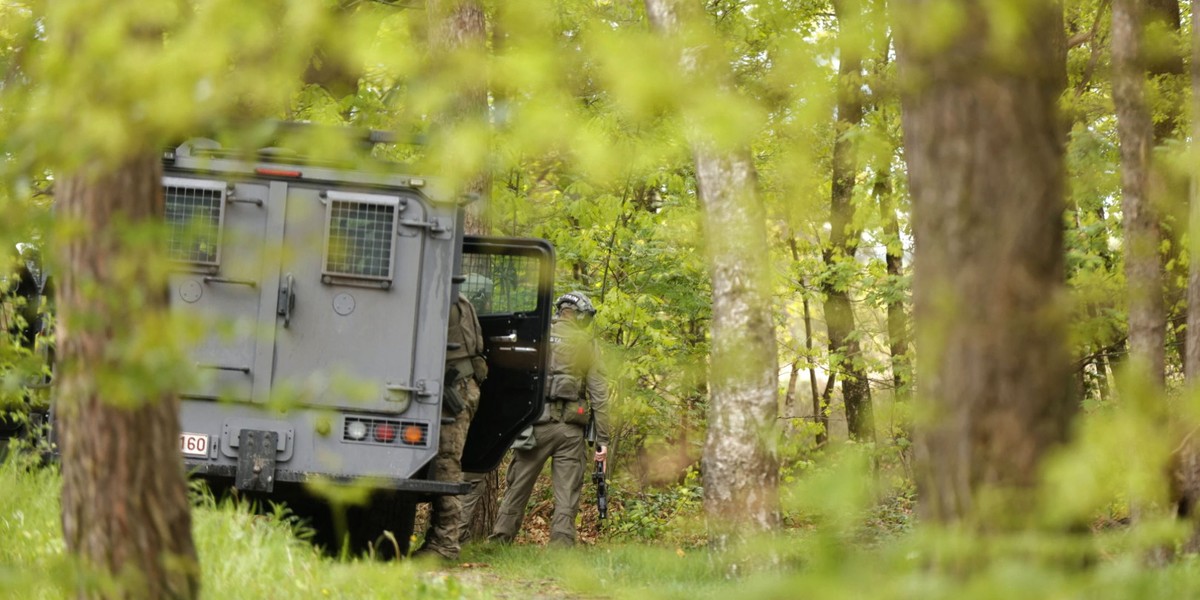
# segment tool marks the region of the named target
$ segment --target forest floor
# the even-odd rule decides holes
[[[466,587],[486,591],[490,597],[505,599],[540,600],[606,598],[606,594],[585,594],[567,589],[560,577],[527,573],[520,569],[515,572],[507,559],[498,564],[492,561],[501,550],[492,543],[480,540],[471,542],[464,546],[460,560],[450,563],[427,563],[428,573],[456,578]],[[550,479],[543,475],[537,483],[525,520],[511,548],[519,554],[539,552],[554,553],[563,550],[548,547],[551,520],[554,508],[552,498],[545,497],[550,493]],[[593,498],[591,502],[586,499],[581,503],[577,547],[571,552],[586,552],[602,541],[601,521]],[[428,523],[429,505],[425,504],[418,509],[415,531],[424,531]]]

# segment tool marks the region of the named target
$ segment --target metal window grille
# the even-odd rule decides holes
[[[537,307],[541,263],[537,258],[528,256],[506,255],[465,254],[463,258],[463,272],[465,280],[460,289],[471,301],[480,315],[507,314],[534,311]]]
[[[324,274],[341,277],[348,277],[387,281],[391,281],[395,247],[395,234],[398,198],[390,197],[376,197],[360,194],[337,194],[330,192],[328,200]]]
[[[223,182],[164,178],[165,219],[168,229],[168,257],[173,260],[214,267],[219,266],[227,185]]]

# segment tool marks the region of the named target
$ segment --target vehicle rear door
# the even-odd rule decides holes
[[[410,394],[433,399],[442,384],[442,357],[428,349],[440,347],[446,335],[444,320],[449,304],[445,289],[436,297],[429,280],[439,256],[448,270],[453,254],[453,215],[434,216],[431,206],[415,194],[401,191],[360,193],[292,184],[287,191],[287,213],[279,275],[274,364],[275,395],[294,393],[301,404],[387,413],[405,410],[409,403],[399,401]]]
[[[464,240],[460,286],[460,290],[471,299],[479,316],[484,338],[489,375],[481,387],[480,405],[469,430],[462,458],[463,471],[487,472],[497,467],[517,435],[537,419],[543,409],[545,377],[549,360],[549,331],[553,297],[554,251],[548,241],[538,239],[498,238],[469,236]]]
[[[175,267],[170,276],[172,309],[197,317],[205,330],[191,354],[203,376],[181,391],[184,397],[251,401],[255,379],[270,378],[270,373],[260,372],[259,354],[270,349],[270,344],[263,345],[257,323],[274,308],[264,302],[264,274],[272,270],[264,261],[270,250],[264,244],[271,206],[268,200],[268,186],[261,182],[235,182],[221,179],[168,175],[164,179],[165,215],[168,231],[166,254]]]

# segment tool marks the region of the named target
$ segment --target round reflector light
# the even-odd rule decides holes
[[[409,425],[404,428],[403,434],[405,443],[412,445],[417,445],[421,443],[423,439],[423,431],[421,427],[417,425]]]
[[[365,423],[355,420],[357,421],[350,421],[346,427],[346,436],[355,440],[361,440],[365,438],[367,434],[367,427]]]
[[[393,425],[386,423],[379,423],[375,425],[374,432],[374,437],[377,442],[390,443],[396,438],[396,429]]]

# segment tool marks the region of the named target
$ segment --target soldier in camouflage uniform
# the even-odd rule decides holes
[[[442,424],[438,452],[431,465],[431,478],[438,481],[462,482],[461,458],[470,423],[478,407],[480,395],[480,385],[487,376],[487,365],[483,357],[484,345],[481,328],[475,308],[467,297],[460,293],[450,312],[448,339],[446,396],[443,400],[443,418],[453,418],[453,422]],[[422,555],[435,554],[443,559],[456,560],[460,551],[461,499],[455,495],[435,496],[424,546],[415,554]]]
[[[555,508],[551,525],[551,544],[574,545],[576,538],[575,518],[578,512],[586,465],[585,429],[590,417],[594,413],[597,448],[594,460],[606,461],[608,437],[607,386],[601,367],[598,346],[587,327],[596,309],[582,292],[571,292],[560,297],[555,303],[556,313],[551,332],[551,367],[546,404],[542,415],[533,428],[533,448],[516,449],[507,474],[507,487],[490,540],[505,543],[511,542],[519,531],[533,487],[546,461],[551,461]]]

